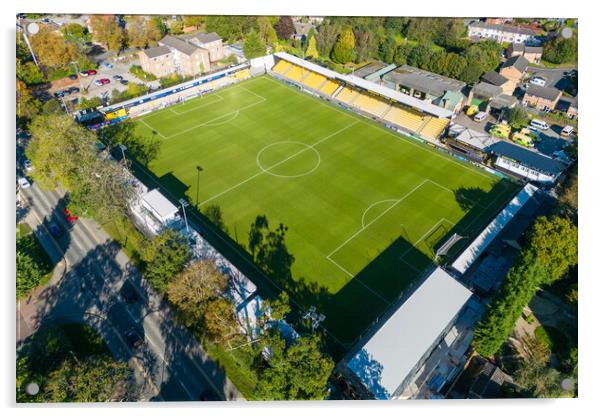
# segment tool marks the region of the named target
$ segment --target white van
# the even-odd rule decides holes
[[[479,122],[483,121],[487,116],[487,113],[483,112],[478,112],[473,118],[474,121]]]
[[[544,131],[549,129],[549,127],[546,122],[541,120],[536,119],[532,119],[529,125],[530,127],[535,129],[544,130]]]
[[[566,137],[570,136],[573,132],[574,130],[572,126],[568,125],[564,127],[561,132],[561,136],[565,136]]]

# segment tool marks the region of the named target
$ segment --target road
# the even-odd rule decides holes
[[[223,372],[207,355],[189,331],[176,323],[170,308],[142,277],[123,252],[98,225],[89,220],[80,219],[71,227],[61,213],[66,201],[65,195],[58,191],[44,192],[36,183],[29,188],[20,191],[20,197],[27,208],[25,219],[40,238],[41,243],[48,248],[53,262],[63,264],[48,285],[38,290],[27,300],[18,304],[17,323],[17,344],[44,324],[61,324],[75,322],[87,323],[99,332],[116,359],[127,361],[134,371],[130,400],[192,401],[198,400],[201,395],[219,400],[244,400],[236,388],[225,376]],[[131,327],[144,337],[144,344],[138,349],[129,348],[124,335]],[[139,300],[129,305],[119,293],[126,280],[136,290]],[[59,239],[53,239],[43,225],[49,221],[57,223],[65,232]]]

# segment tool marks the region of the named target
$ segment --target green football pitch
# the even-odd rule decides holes
[[[395,133],[369,120],[302,92],[266,75],[236,84],[195,99],[145,115],[136,121],[140,134],[159,136],[163,140],[158,157],[148,167],[174,198],[186,197],[201,213],[211,206],[219,206],[231,245],[237,250],[246,250],[250,226],[258,215],[265,215],[272,229],[281,223],[287,227],[286,246],[295,259],[289,278],[271,276],[274,283],[287,289],[296,303],[304,308],[314,305],[325,315],[324,326],[341,345],[350,345],[378,316],[410,289],[433,263],[436,249],[454,233],[466,237],[460,245],[468,242],[516,192],[517,185],[449,156],[415,140]]]

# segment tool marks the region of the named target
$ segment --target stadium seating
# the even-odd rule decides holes
[[[438,118],[430,117],[422,128],[419,132],[419,134],[427,138],[434,140],[438,138],[449,123],[449,120],[444,118]]]
[[[312,72],[307,76],[307,77],[303,79],[302,83],[307,86],[313,89],[318,89],[326,79],[327,78],[319,74]]]
[[[327,80],[320,90],[322,92],[328,95],[328,96],[332,96],[332,95],[340,85],[340,84],[330,80]]]
[[[287,71],[291,68],[292,64],[286,61],[282,60],[281,60],[271,69],[275,72],[281,75],[285,75]]]
[[[336,98],[342,102],[347,104],[351,104],[353,101],[359,94],[358,92],[347,87],[345,87],[337,94]]]
[[[235,73],[234,75],[237,80],[240,80],[248,78],[250,75],[249,68],[242,70]]]
[[[381,117],[387,108],[388,104],[375,98],[369,96],[364,94],[360,94],[353,104],[354,106],[375,116]]]
[[[292,68],[285,74],[285,78],[286,77],[293,80],[297,82],[300,82],[302,78],[306,76],[310,71],[306,69],[296,65],[292,65]]]
[[[417,113],[409,110],[403,109],[399,107],[392,107],[390,111],[385,115],[384,119],[388,121],[406,129],[413,132],[417,132],[420,128],[424,121],[424,117]]]

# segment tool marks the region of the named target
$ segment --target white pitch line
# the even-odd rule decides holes
[[[399,201],[396,199],[386,199],[382,200],[375,202],[366,208],[362,216],[361,220],[361,224],[362,228],[365,228],[366,227],[365,222],[365,217],[371,208],[382,203],[389,202],[394,202]]]
[[[239,187],[244,184],[274,168],[282,164],[304,152],[310,149],[312,149],[317,145],[351,127],[357,123],[357,122],[346,126],[329,135],[306,147],[286,158],[256,173],[248,178],[237,184],[217,194],[198,204],[199,207],[217,198],[230,191]]]
[[[220,99],[216,101],[214,99],[207,103],[203,103],[190,109],[183,111],[176,111],[175,109],[171,108],[170,109],[171,112],[177,115],[183,115],[190,112],[212,105],[224,100],[224,98],[218,94],[214,93],[212,94],[207,95],[207,97],[217,97]],[[205,100],[209,100],[209,98],[205,98]],[[203,98],[203,96],[201,96],[201,101]],[[182,103],[183,106],[186,103]]]
[[[329,254],[328,254],[327,258],[328,258],[338,251],[350,241],[376,221],[379,219],[392,209],[398,204],[404,200],[413,193],[426,183],[429,180],[425,180],[419,184],[409,191],[401,198],[371,221],[365,226],[361,228],[357,231]]]
[[[447,221],[453,228],[454,224],[454,223],[449,220],[445,218],[441,218],[438,222],[421,236],[413,245],[413,247],[409,248],[403,253],[402,253],[400,257],[399,257],[402,261],[405,256],[412,248],[416,248],[427,236],[439,226],[442,222]]]
[[[243,110],[249,108],[267,101],[266,98],[262,100],[242,107],[227,113],[223,114],[220,116],[197,125],[177,133],[170,135],[165,139],[171,139],[178,136],[207,125],[217,120],[222,119],[226,117],[235,113],[238,113]]]
[[[152,127],[146,122],[142,119],[138,120],[146,126],[153,131],[157,132],[163,139],[167,139],[167,137],[162,134],[159,130]]]
[[[438,182],[428,179],[427,180],[436,186],[440,187],[442,189],[451,193],[455,196],[456,194],[456,192],[445,186],[438,183]],[[477,206],[483,209],[485,209],[487,208],[475,200],[469,199],[467,199],[471,202],[476,206]]]
[[[330,258],[328,258],[332,263],[348,275],[353,278],[352,281],[358,283],[374,294],[376,296],[380,298],[386,304],[390,304],[391,302],[365,284],[358,278],[354,278],[355,275],[354,275],[343,267],[337,263],[337,262]]]

